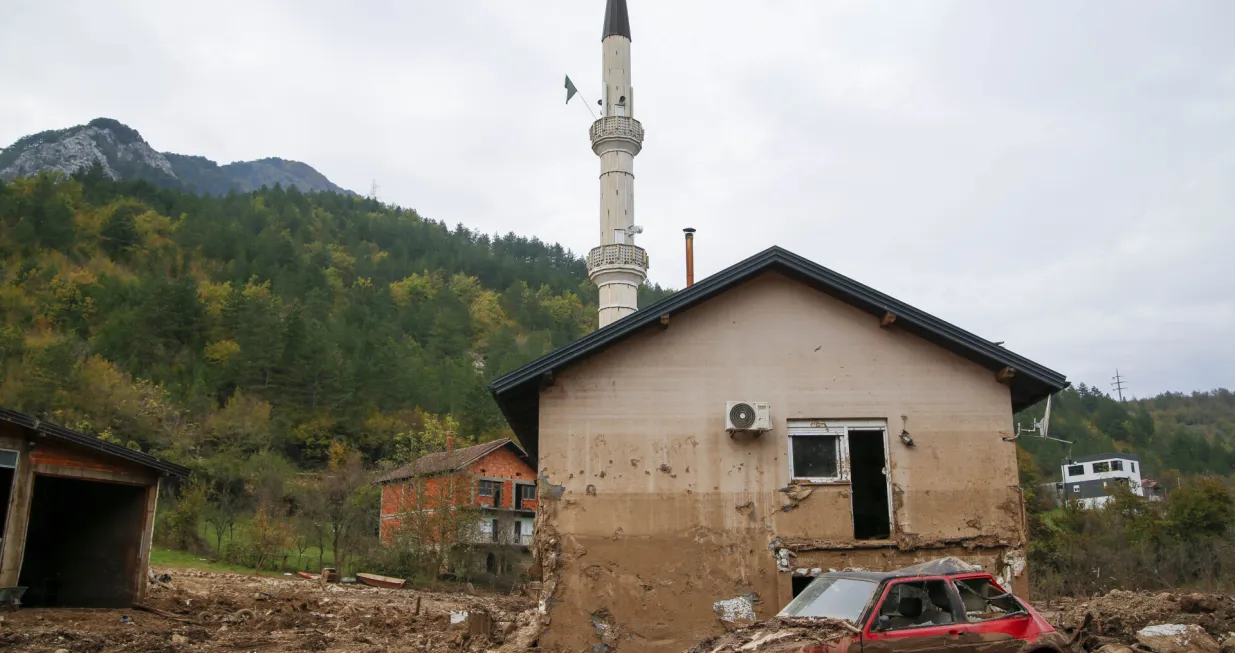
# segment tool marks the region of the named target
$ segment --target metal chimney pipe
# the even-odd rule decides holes
[[[696,229],[688,227],[683,230],[685,234],[686,256],[686,286],[689,287],[693,285],[694,281],[694,271],[693,240]]]

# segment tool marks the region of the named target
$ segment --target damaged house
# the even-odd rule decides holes
[[[0,409],[0,500],[5,508],[0,533],[0,587],[26,587],[23,604],[53,607],[128,607],[144,596],[159,486],[163,477],[188,475],[188,469],[15,411]]]
[[[750,604],[759,618],[772,617],[815,575],[833,569],[891,570],[946,555],[981,565],[1023,593],[1028,588],[1024,552],[1027,528],[1017,469],[1013,414],[1068,386],[1064,376],[992,342],[775,246],[495,380],[490,391],[538,468],[540,496],[535,547],[548,619],[539,645],[551,649],[579,650],[600,644],[632,650],[677,651],[723,630],[718,615]]]
[[[383,541],[389,542],[402,534],[423,539],[437,544],[463,541],[483,554],[485,571],[498,575],[526,567],[530,562],[529,550],[533,535],[533,522],[537,504],[535,472],[525,451],[509,438],[456,449],[450,440],[447,451],[431,453],[382,477],[380,533]],[[465,519],[457,518],[457,509],[463,507],[473,509]],[[460,538],[459,530],[469,531]]]

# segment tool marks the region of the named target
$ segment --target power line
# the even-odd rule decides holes
[[[1112,386],[1115,390],[1121,403],[1124,402],[1123,390],[1125,386],[1125,382],[1118,369],[1117,369],[1114,377],[1112,377]]]

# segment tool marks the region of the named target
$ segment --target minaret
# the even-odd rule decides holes
[[[593,124],[590,130],[592,149],[600,159],[600,246],[591,250],[587,259],[589,276],[599,289],[599,324],[601,328],[637,310],[637,290],[647,277],[648,259],[646,252],[635,245],[635,236],[643,230],[634,223],[633,161],[641,150],[644,136],[643,126],[634,118],[633,90],[631,86],[631,32],[626,0],[607,0],[602,42],[604,88],[601,101],[603,116]]]

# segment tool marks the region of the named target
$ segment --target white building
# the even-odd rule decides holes
[[[1077,500],[1085,508],[1099,507],[1106,504],[1111,498],[1111,492],[1117,484],[1126,484],[1136,496],[1144,496],[1141,465],[1138,457],[1130,454],[1100,454],[1062,460],[1062,482],[1060,490],[1060,497],[1062,501]]]

